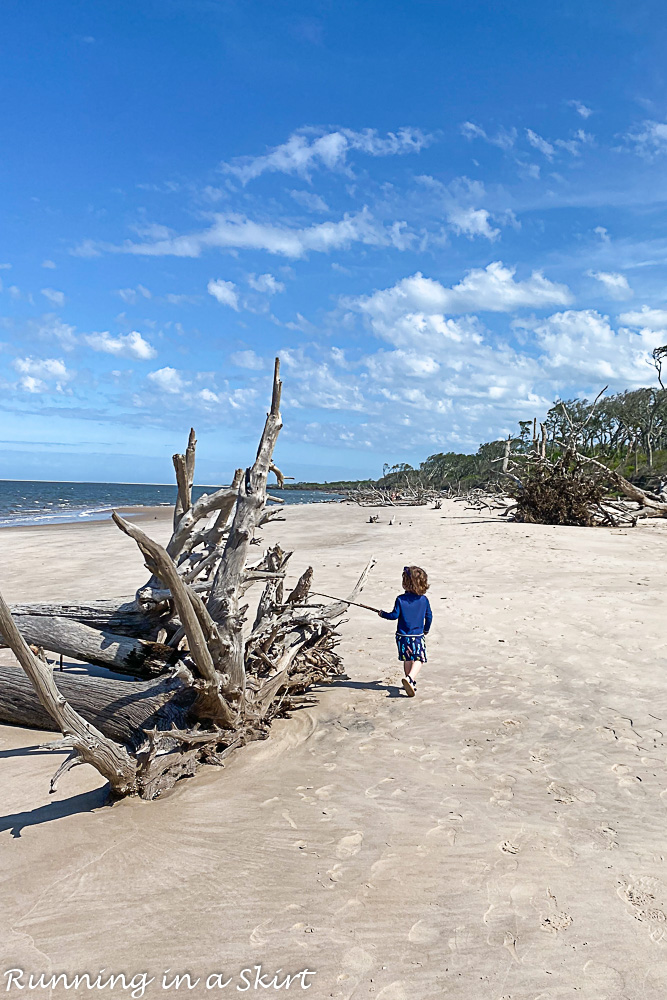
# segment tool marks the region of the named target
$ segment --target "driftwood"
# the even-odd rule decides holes
[[[63,617],[39,615],[19,614],[14,610],[14,620],[19,630],[28,643],[39,645],[52,652],[104,667],[119,673],[140,677],[156,676],[164,672],[174,661],[177,655],[173,649],[166,644],[92,628],[78,621]],[[7,639],[0,633],[0,638],[7,645]]]
[[[54,617],[78,622],[98,631],[105,631],[127,636],[156,640],[161,629],[168,619],[168,611],[163,608],[150,614],[137,607],[134,595],[112,600],[100,600],[87,603],[26,603],[10,605],[10,610],[15,619],[24,615],[48,619]]]
[[[271,404],[253,466],[236,474],[232,484],[192,503],[196,442],[192,429],[184,455],[174,456],[178,493],[171,539],[164,548],[138,526],[113,513],[115,524],[138,545],[151,576],[131,600],[91,601],[82,605],[15,605],[10,611],[0,597],[0,633],[23,667],[0,667],[0,721],[59,730],[72,753],[56,777],[78,763],[91,763],[107,778],[113,795],[137,794],[152,799],[195,771],[201,762],[219,764],[232,749],[266,736],[271,719],[303,704],[308,689],[343,672],[335,624],[362,589],[373,562],[368,563],[349,599],[326,606],[307,605],[313,569],[308,567],[287,599],[283,595],[284,568],[291,554],[274,545],[253,565],[247,560],[258,529],[277,509],[268,507],[267,478],[272,469],[281,482],[285,479],[273,464],[273,451],[281,428],[279,364],[276,359]],[[58,684],[43,649],[137,676],[164,675],[145,682],[57,673]],[[246,621],[248,606],[241,601],[248,590],[259,583],[263,588],[252,625]]]
[[[603,388],[580,423],[573,422],[565,405],[560,404],[569,429],[567,440],[556,442],[560,450],[552,457],[547,457],[545,425],[533,421],[532,447],[513,455],[511,436],[506,440],[499,470],[502,487],[498,484],[495,490],[474,490],[462,498],[475,510],[501,510],[502,515],[514,521],[563,525],[624,527],[637,525],[638,519],[650,517],[667,517],[667,498],[641,489],[594,457],[583,454],[579,449],[579,443],[603,393]],[[620,491],[627,500],[620,500],[617,495]]]
[[[129,683],[122,680],[66,673],[57,676],[58,691],[76,711],[84,716],[106,736],[133,747],[138,735],[142,743],[144,728],[169,729],[173,724],[180,728],[186,725],[188,710],[194,699],[193,694],[184,692],[184,698],[180,701],[174,697],[180,682],[171,678],[163,678],[150,682]],[[12,666],[0,666],[0,717],[4,723],[55,731],[59,730],[58,723],[40,703],[33,684],[24,672]]]
[[[408,483],[390,489],[371,484],[352,490],[347,493],[348,500],[364,507],[374,507],[423,506],[432,501],[447,494],[441,491],[423,486]]]

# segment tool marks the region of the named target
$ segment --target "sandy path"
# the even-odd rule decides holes
[[[512,525],[464,514],[459,504],[400,512],[401,525],[368,525],[366,512],[346,506],[294,508],[264,535],[294,549],[293,577],[312,561],[320,588],[345,593],[372,551],[379,560],[365,596],[389,608],[404,561],[419,562],[430,572],[435,625],[418,698],[409,700],[400,693],[391,624],[352,608],[342,647],[351,679],[323,692],[317,706],[276,724],[272,738],[233,757],[224,771],[207,769],[155,804],[129,800],[105,809],[94,771],[76,768],[49,800],[48,780],[60,758],[27,750],[41,740],[37,733],[0,727],[3,809],[0,837],[3,887],[0,921],[0,966],[37,970],[190,971],[204,980],[188,996],[236,995],[237,978],[224,992],[203,989],[208,973],[262,964],[264,971],[314,969],[309,998],[555,1000],[575,996],[595,1000],[663,1000],[667,992],[667,818],[665,564],[667,525],[647,524],[626,532]],[[142,576],[140,560],[112,525],[3,530],[0,584],[9,599],[78,596],[82,585],[71,580],[72,566],[93,589],[126,593]],[[168,996],[153,983],[146,997]]]

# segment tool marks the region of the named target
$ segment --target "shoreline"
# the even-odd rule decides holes
[[[167,515],[170,519],[173,514],[173,505],[145,506],[128,505],[111,508],[102,516],[84,519],[14,524],[0,524],[0,538],[3,532],[28,531],[34,532],[36,530],[73,528],[84,529],[112,523],[111,513],[114,509],[123,516],[127,515],[131,516],[133,521],[142,522],[153,520],[163,520]]]
[[[174,504],[148,505],[131,505],[127,504],[107,508],[103,511],[99,511],[99,515],[85,518],[79,517],[54,521],[43,520],[26,523],[0,523],[0,531],[28,530],[74,526],[79,527],[87,527],[93,525],[105,524],[111,521],[111,513],[115,510],[123,516],[127,514],[132,517],[133,521],[143,522],[155,519],[162,520],[161,514],[167,514],[173,517]],[[326,500],[315,500],[303,502],[276,504],[271,506],[296,507],[323,506],[344,503],[348,502],[346,498],[332,495],[332,499]]]

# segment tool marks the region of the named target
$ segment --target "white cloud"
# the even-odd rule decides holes
[[[54,269],[57,267],[56,266],[55,262],[49,259],[46,259],[42,261],[42,267],[48,269]]]
[[[259,292],[270,294],[280,293],[285,291],[285,284],[279,281],[270,273],[257,275],[253,274],[248,275],[247,281],[251,288]]]
[[[155,412],[156,396],[160,396],[160,404],[165,412],[177,413],[190,412],[194,409],[209,415],[214,408],[216,417],[253,407],[258,396],[257,390],[247,385],[242,388],[231,389],[225,380],[223,388],[216,386],[214,373],[193,371],[185,372],[167,366],[148,374],[144,391],[140,394],[135,394],[133,401],[136,408]]]
[[[36,359],[32,357],[16,358],[13,363],[13,367],[22,377],[19,384],[26,392],[37,393],[48,391],[54,388],[57,392],[62,392],[67,382],[74,378],[74,373],[68,369],[62,359]]]
[[[589,118],[593,113],[592,109],[588,107],[580,101],[576,100],[571,100],[568,102],[569,106],[573,107],[580,116],[585,119]]]
[[[142,297],[146,299],[151,299],[152,296],[150,291],[145,287],[140,284],[133,288],[118,289],[117,293],[126,304],[134,304]]]
[[[213,248],[224,249],[262,250],[296,259],[304,257],[310,252],[329,252],[358,242],[369,245],[382,246],[393,245],[402,250],[407,243],[402,228],[406,223],[397,223],[388,230],[377,224],[368,209],[352,215],[347,214],[338,222],[325,222],[305,228],[292,228],[281,224],[258,223],[240,214],[214,215],[215,222],[206,230],[192,234],[161,239],[149,243],[137,244],[128,241],[121,247],[105,246],[106,250],[149,256],[199,257],[202,251]]]
[[[30,376],[24,376],[20,381],[20,385],[26,392],[33,393],[40,393],[48,390],[48,386],[43,380]]]
[[[192,304],[196,304],[198,301],[198,297],[186,294],[178,293],[166,293],[165,298],[166,302],[173,305]]]
[[[293,133],[286,142],[257,157],[239,157],[229,163],[222,164],[222,169],[235,176],[244,184],[266,172],[279,172],[309,177],[312,171],[323,167],[332,170],[346,168],[348,152],[355,150],[374,156],[398,155],[418,152],[431,141],[431,137],[414,128],[402,128],[383,137],[379,136],[376,130],[369,129],[362,132],[346,129],[320,134],[310,128]]]
[[[292,190],[289,195],[299,204],[311,212],[315,212],[326,213],[330,212],[329,207],[322,197],[312,192],[304,190]]]
[[[609,318],[593,310],[569,310],[552,315],[543,321],[523,322],[522,327],[533,331],[544,353],[542,361],[546,369],[556,372],[567,381],[583,376],[589,379],[636,385],[646,385],[649,350],[656,338],[647,338],[626,329],[614,331],[609,322]]]
[[[264,360],[260,357],[252,350],[244,350],[233,353],[230,357],[231,363],[240,368],[256,371],[264,370],[265,366]]]
[[[62,307],[65,303],[65,296],[63,292],[49,288],[41,289],[41,294],[50,302],[54,305]]]
[[[490,240],[496,239],[500,234],[500,230],[490,225],[490,213],[486,210],[460,206],[453,206],[449,209],[447,217],[449,222],[457,233],[466,235],[470,237],[483,236]]]
[[[293,433],[304,403],[342,414],[339,420],[299,425],[301,439],[334,446],[373,447],[389,456],[407,448],[423,452],[444,450],[444,444],[474,449],[481,440],[489,440],[511,430],[518,420],[543,415],[557,395],[596,393],[605,383],[616,389],[647,384],[649,351],[661,335],[654,333],[651,340],[625,329],[613,330],[607,317],[592,310],[565,310],[540,319],[529,317],[509,324],[516,331],[515,342],[485,328],[476,316],[448,318],[442,310],[448,290],[434,282],[430,286],[412,289],[413,295],[383,295],[363,298],[364,314],[373,336],[388,345],[353,360],[338,347],[313,346],[281,353],[290,376],[286,381],[286,404],[291,408]],[[363,416],[353,420],[347,415],[352,412]]]
[[[147,378],[161,391],[170,394],[180,394],[190,384],[184,380],[181,373],[172,367],[165,367],[148,374]]]
[[[56,339],[64,350],[72,350],[76,345],[78,341],[76,334],[76,328],[61,321],[60,318],[54,315],[46,315],[42,320],[37,322],[32,328],[37,336],[44,339]]]
[[[233,282],[220,279],[209,281],[207,287],[208,292],[221,304],[228,306],[237,311],[239,310],[239,305],[238,294],[236,290],[236,286]]]
[[[526,134],[530,144],[549,159],[552,159],[555,151],[554,147],[551,143],[544,139],[531,129],[526,129]]]
[[[601,226],[596,226],[593,231],[600,239],[601,243],[609,244],[611,241],[608,231],[605,227]]]
[[[210,389],[204,388],[198,392],[198,398],[206,405],[212,405],[220,403],[220,397]]]
[[[579,156],[581,152],[581,147],[587,145],[594,145],[595,141],[593,136],[581,129],[575,131],[570,139],[563,139],[547,140],[534,131],[527,128],[526,133],[529,143],[551,161],[557,149],[565,150],[574,156]]]
[[[133,358],[139,360],[149,360],[157,356],[157,352],[154,347],[138,332],[134,331],[128,334],[115,336],[107,332],[93,333],[82,338],[93,350],[117,356]]]
[[[488,210],[475,207],[486,195],[484,185],[478,181],[473,181],[464,176],[455,179],[446,186],[429,175],[424,175],[417,178],[420,184],[434,192],[442,206],[448,223],[457,235],[465,235],[472,239],[477,236],[482,236],[490,240],[496,239],[500,234],[500,230],[490,225],[491,215]]]
[[[379,291],[368,297],[355,300],[354,304],[366,315],[379,316],[396,310],[437,314],[457,314],[479,311],[508,312],[525,307],[543,308],[552,305],[566,305],[572,301],[572,296],[567,286],[549,281],[540,271],[534,271],[528,279],[514,281],[515,269],[504,266],[501,262],[493,262],[483,269],[471,269],[460,283],[450,288],[418,273],[411,277],[403,279],[390,289]]]
[[[619,316],[619,322],[631,327],[661,332],[667,331],[667,309],[655,309],[645,305],[639,310],[631,311],[624,313]]]
[[[70,255],[83,258],[91,258],[100,256],[101,250],[92,239],[86,239],[70,250]]]
[[[8,270],[12,268],[12,267],[11,263],[0,263],[0,270]]]
[[[494,136],[490,136],[481,126],[469,121],[465,121],[460,127],[461,134],[470,140],[475,139],[481,139],[506,151],[512,148],[515,144],[517,137],[517,132],[514,128],[508,131],[502,129]]]
[[[660,154],[667,152],[667,122],[659,122],[646,120],[624,136],[626,142],[639,155],[647,159],[651,159]]]
[[[608,272],[588,270],[585,275],[596,280],[602,284],[613,299],[623,299],[631,297],[633,293],[625,276],[616,272]]]

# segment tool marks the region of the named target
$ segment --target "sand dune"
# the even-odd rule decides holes
[[[369,602],[390,608],[405,561],[422,564],[430,573],[434,626],[417,699],[406,699],[400,687],[391,623],[352,608],[341,633],[348,678],[321,692],[316,705],[276,724],[271,739],[240,751],[223,770],[208,768],[153,804],[129,799],[108,808],[95,771],[77,767],[49,798],[47,781],[63,756],[35,751],[44,734],[0,727],[3,815],[0,825],[3,890],[0,911],[0,973],[15,966],[30,971],[188,971],[202,982],[184,995],[204,997],[226,992],[204,988],[207,975],[220,971],[236,978],[225,991],[235,996],[239,970],[261,964],[264,972],[314,970],[310,998],[554,1000],[575,996],[592,1000],[663,1000],[667,992],[667,736],[665,590],[666,525],[646,523],[628,532],[515,525],[465,512],[461,504],[447,503],[442,510],[400,510],[396,524],[367,524],[368,512],[348,505],[293,507],[263,537],[294,549],[291,581],[310,563],[316,568],[316,589],[346,594],[371,553],[379,560],[364,595]],[[140,556],[113,525],[95,524],[1,531],[0,587],[9,600],[126,594],[144,577]],[[147,528],[165,539],[169,525],[161,513]],[[111,993],[55,989],[52,996],[103,996]],[[171,995],[155,982],[145,992],[148,997]]]

